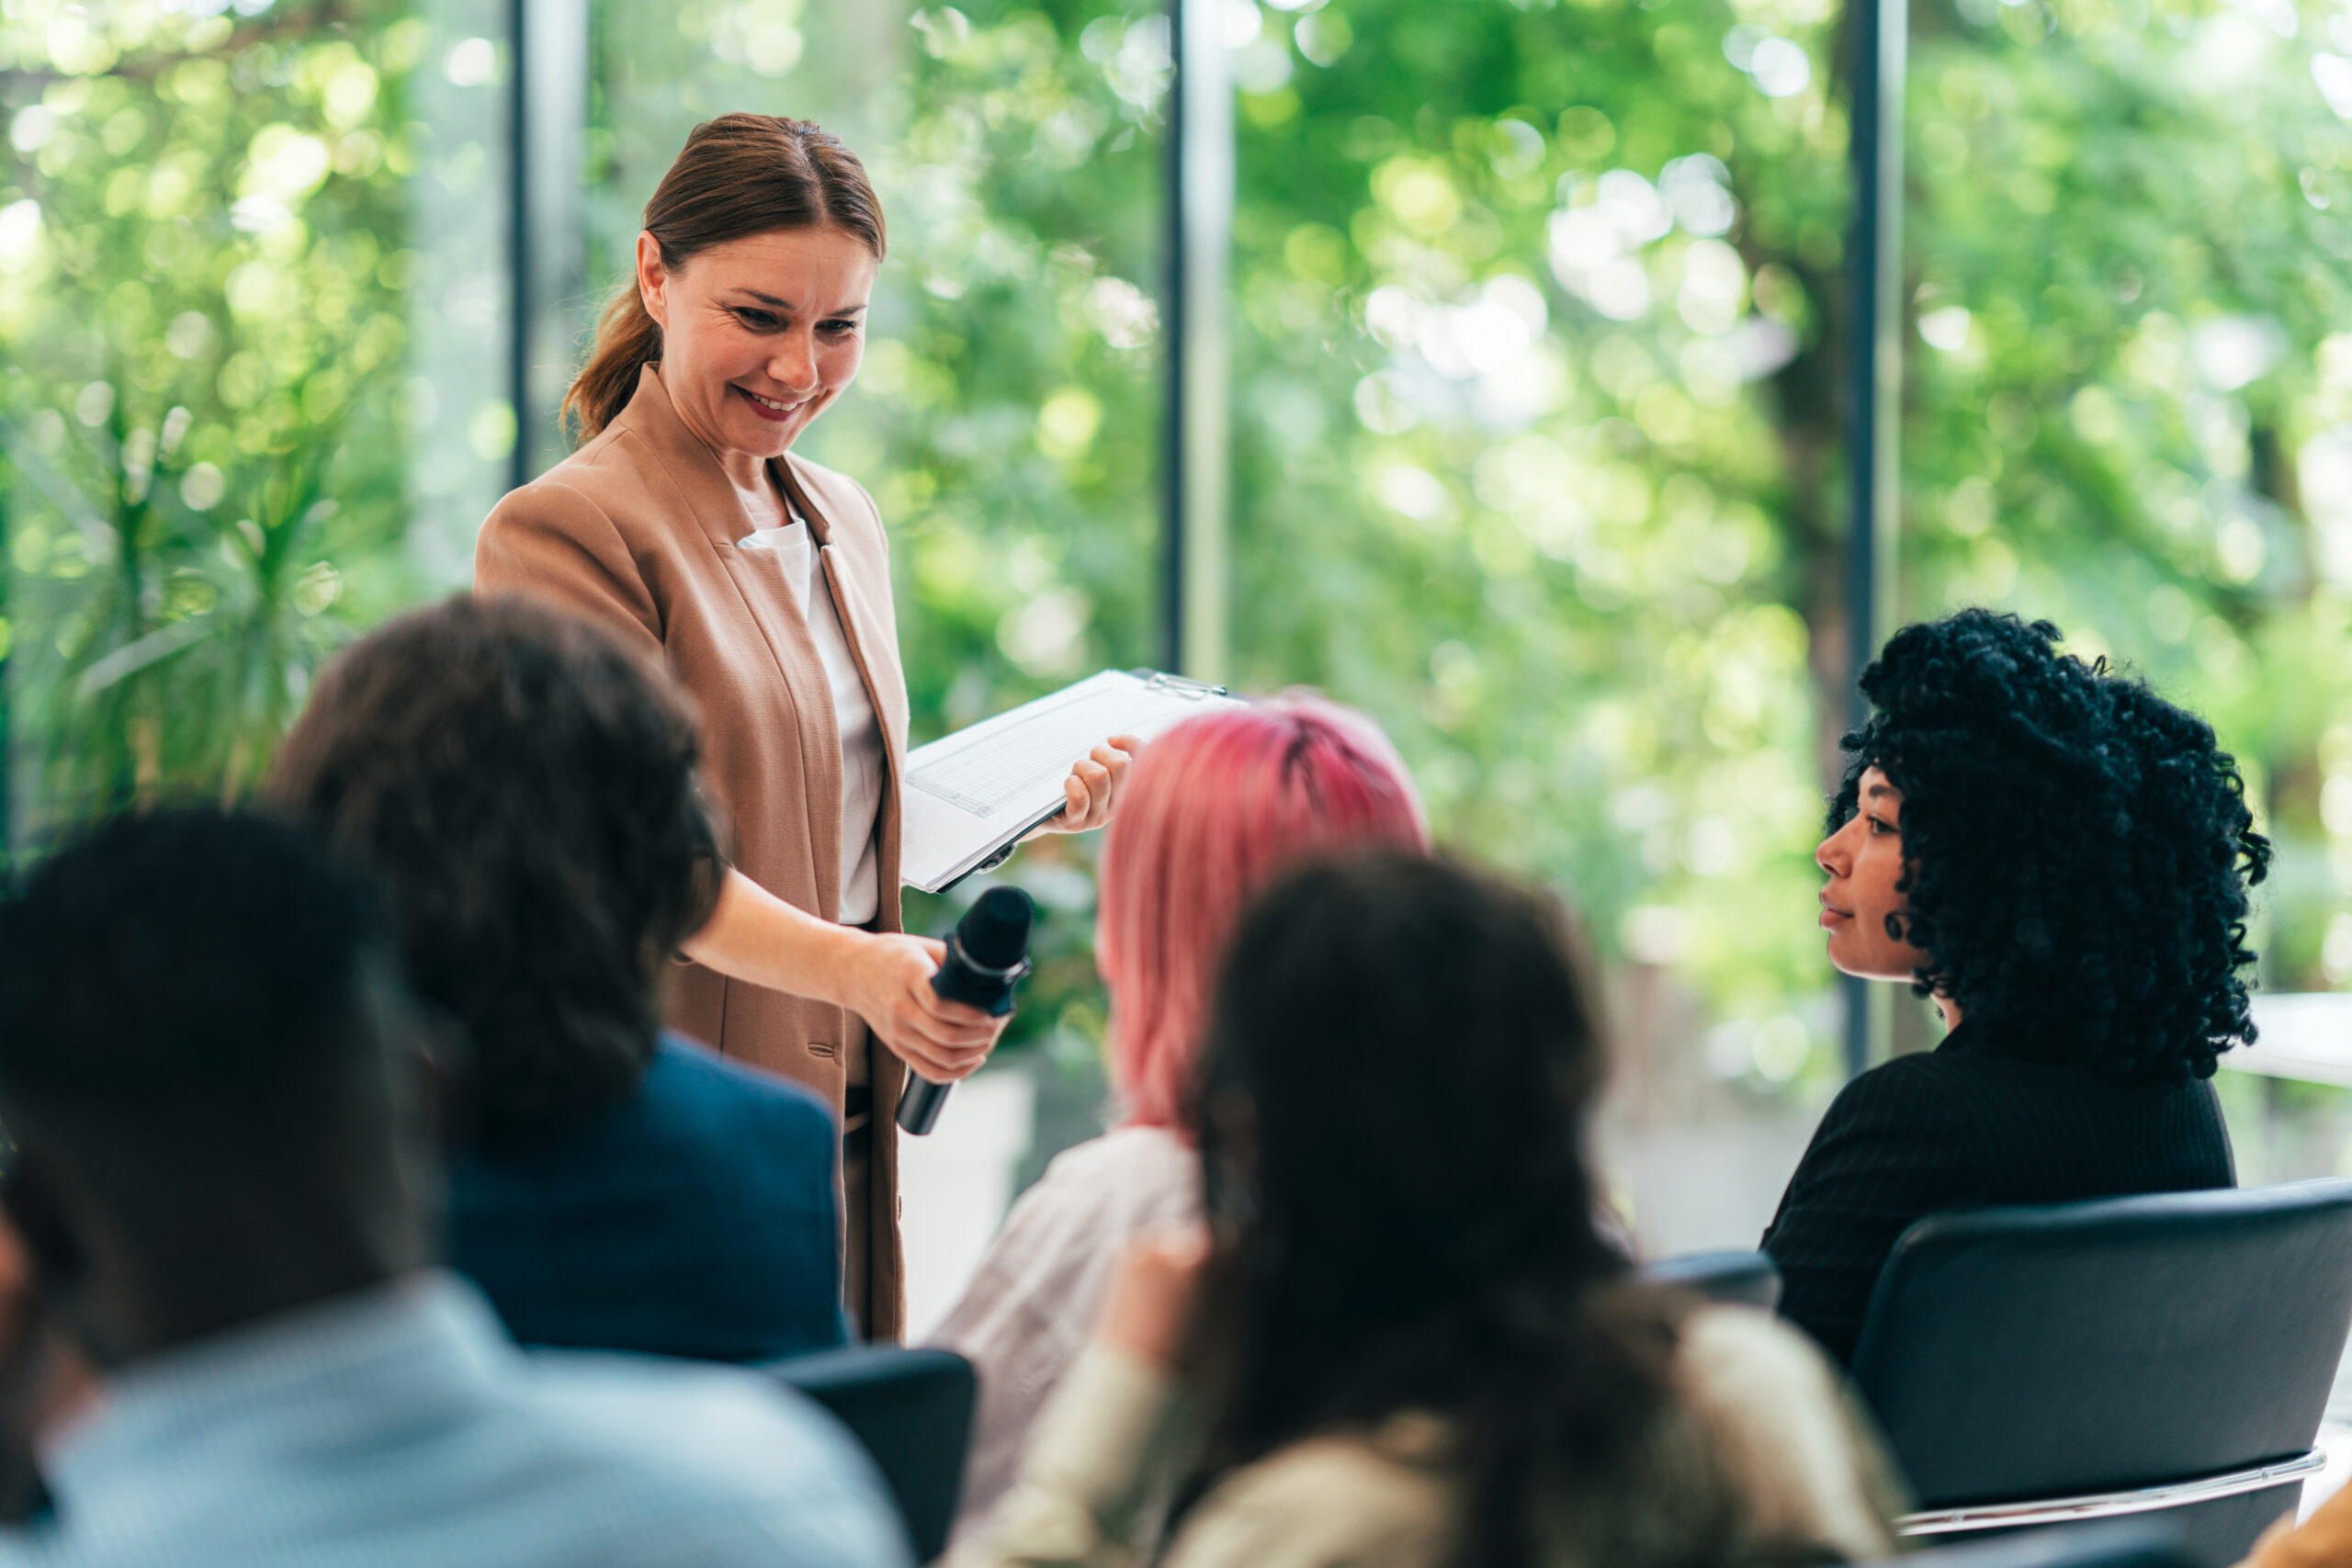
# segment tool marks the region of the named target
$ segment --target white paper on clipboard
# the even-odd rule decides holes
[[[915,750],[908,754],[902,799],[901,881],[924,891],[941,892],[999,855],[1064,807],[1063,782],[1078,761],[1111,735],[1125,734],[1146,741],[1194,714],[1238,705],[1223,689],[1150,671],[1107,671]]]

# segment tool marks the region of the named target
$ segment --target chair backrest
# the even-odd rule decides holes
[[[1935,1215],[1914,1225],[1900,1238],[1876,1285],[1851,1371],[1925,1506],[2099,1493],[2230,1471],[2302,1454],[2313,1439],[2352,1319],[2352,1180],[2327,1179],[2255,1189],[2200,1191]]]
[[[918,1562],[930,1562],[943,1551],[959,1504],[976,1393],[974,1371],[968,1360],[950,1350],[863,1345],[772,1362],[763,1368],[827,1407],[865,1446],[900,1507]]]
[[[2112,1522],[2008,1535],[1994,1540],[1907,1555],[1882,1568],[2199,1568],[2197,1559],[2183,1549],[2173,1530],[2162,1524],[2145,1520],[2120,1520]]]
[[[1639,1277],[1645,1282],[1686,1290],[1716,1303],[1747,1305],[1768,1312],[1776,1310],[1781,1291],[1781,1277],[1771,1257],[1760,1251],[1723,1250],[1690,1253],[1656,1260],[1640,1267]]]

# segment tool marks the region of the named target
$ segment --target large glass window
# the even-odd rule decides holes
[[[12,143],[0,206],[10,671],[17,840],[119,801],[248,788],[325,650],[402,605],[463,584],[474,526],[506,485],[561,456],[553,404],[605,294],[625,276],[640,207],[694,122],[738,107],[818,118],[862,153],[888,207],[892,242],[860,387],[810,433],[807,451],[867,484],[890,525],[918,740],[1094,670],[1158,657],[1161,562],[1168,14],[1138,0],[972,0],[961,6],[740,0],[461,6],[449,0],[4,0],[0,96]],[[1639,1233],[1659,1248],[1751,1241],[1842,1067],[1840,1000],[1808,915],[1817,825],[1851,671],[1840,459],[1849,172],[1839,7],[1820,0],[1229,0],[1190,13],[1219,29],[1233,79],[1238,164],[1230,299],[1232,678],[1261,693],[1307,682],[1378,716],[1414,766],[1442,838],[1575,894],[1606,960],[1627,1046],[1608,1142]],[[1899,615],[1984,602],[2050,618],[2210,716],[2244,760],[2280,860],[2259,914],[2266,987],[2290,993],[2352,985],[2352,20],[2296,0],[1917,0],[1907,82]],[[1090,845],[1026,849],[1019,878],[1048,906],[1044,958],[1008,1058],[1046,1088],[1040,1149],[1078,1134],[1097,1109]],[[2337,1093],[2232,1076],[2225,1085],[2250,1177],[2333,1168],[2347,1146]],[[1924,1013],[1903,1006],[1895,1047],[1931,1043]]]
[[[409,240],[407,203],[425,159],[411,97],[434,41],[427,27],[393,6],[285,8],[264,18],[153,6],[11,4],[0,17],[0,82],[12,152],[0,197],[0,335],[5,335],[10,658],[19,831],[168,792],[234,797],[250,785],[304,694],[309,670],[333,641],[413,597],[407,455],[424,399],[411,396],[412,299],[430,280]]]
[[[1837,1000],[1806,911],[1820,805],[1821,724],[1809,657],[1839,646],[1837,510],[1825,482],[1838,432],[1822,313],[1834,290],[1843,200],[1842,128],[1804,45],[1825,43],[1822,8],[1685,4],[1457,7],[1367,3],[1252,11],[1256,32],[1239,46],[1238,375],[1236,637],[1250,684],[1309,679],[1374,711],[1401,741],[1444,837],[1576,893],[1612,963],[1626,1047],[1619,1105],[1622,1193],[1650,1240],[1753,1240],[1808,1124],[1806,1097],[1833,1073]],[[1764,1167],[1736,1180],[1715,1155]]]

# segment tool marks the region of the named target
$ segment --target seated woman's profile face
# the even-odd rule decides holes
[[[2270,845],[2254,828],[2244,774],[2210,726],[2132,676],[2064,651],[2058,627],[1979,608],[1897,631],[1859,681],[1871,714],[1839,743],[1847,758],[1815,859],[1826,877],[1821,922],[1834,965],[1853,976],[1909,982],[1952,1022],[1965,1018],[2030,1054],[2131,1080],[2211,1076],[2219,1053],[2255,1037],[2246,993],[2248,890],[2267,874]]]
[[[1829,959],[1840,972],[1866,979],[1909,980],[1926,960],[1922,951],[1890,931],[1890,916],[1900,930],[1907,901],[1900,888],[1905,872],[1900,823],[1903,796],[1880,768],[1869,767],[1860,780],[1856,813],[1817,847],[1815,859],[1829,880],[1819,896]]]

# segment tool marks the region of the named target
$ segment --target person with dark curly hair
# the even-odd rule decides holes
[[[441,1033],[401,981],[397,940],[376,890],[288,823],[210,808],[164,808],[116,817],[74,833],[0,897],[0,1108],[10,1148],[0,1179],[0,1457],[35,1456],[51,1506],[0,1528],[6,1568],[911,1568],[900,1525],[873,1467],[838,1422],[761,1371],[646,1357],[522,1351],[475,1289],[442,1267],[433,1105]]]
[[[1939,1211],[2233,1186],[2232,1148],[2211,1079],[2220,1053],[2255,1038],[2245,982],[2248,888],[2265,876],[2271,850],[2254,827],[2240,771],[2208,725],[2133,679],[2060,651],[2058,627],[1974,608],[1897,632],[1860,680],[1874,712],[1840,743],[1850,758],[1815,860],[1829,880],[1819,897],[1830,962],[1849,976],[1908,983],[1941,1012],[1949,1032],[1936,1051],[1896,1057],[1849,1082],[1826,1112],[1762,1241],[1785,1277],[1782,1309],[1842,1361],[1851,1360],[1874,1282],[1895,1241],[1911,1224]]]
[[[356,645],[330,666],[276,763],[268,795],[379,882],[413,986],[471,1037],[470,1141],[451,1174],[450,1252],[523,1342],[734,1361],[775,1357],[842,1342],[833,1116],[812,1091],[735,1064],[662,1027],[658,978],[714,906],[723,863],[698,776],[696,727],[661,669],[583,620],[522,599],[456,599],[400,619]]]

